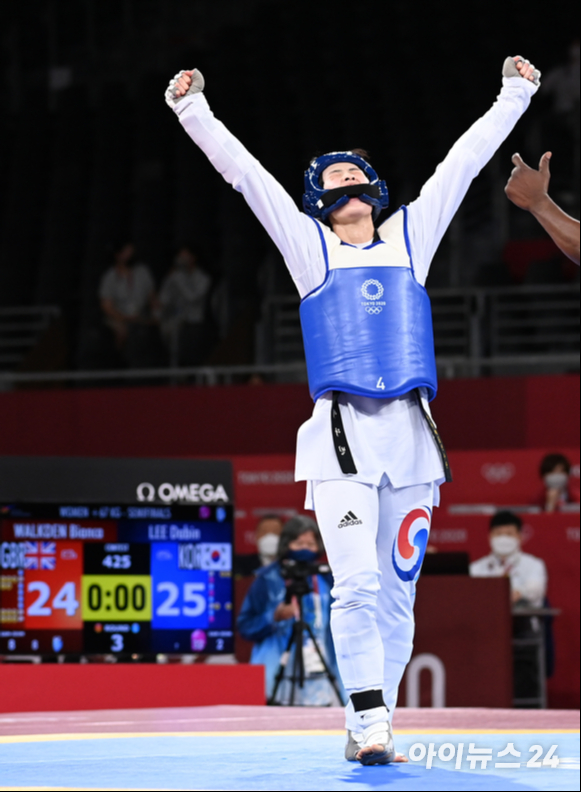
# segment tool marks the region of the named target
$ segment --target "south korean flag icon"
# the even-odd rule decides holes
[[[392,548],[392,559],[395,571],[400,579],[407,582],[415,580],[419,575],[426,549],[430,530],[431,514],[429,509],[423,507],[412,510],[402,522]]]
[[[232,548],[230,544],[210,543],[203,543],[199,545],[200,568],[209,571],[231,571],[232,567]]]

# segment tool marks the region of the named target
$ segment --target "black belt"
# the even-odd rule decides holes
[[[416,388],[415,390],[420,408],[438,448],[444,468],[445,478],[446,483],[453,481],[450,465],[444,445],[436,426],[433,420],[425,408],[421,396],[420,389]]]
[[[354,474],[358,472],[353,459],[343,425],[338,398],[338,392],[333,390],[333,398],[331,412],[332,437],[338,461],[343,474]],[[446,482],[452,482],[452,476],[449,462],[445,448],[436,426],[423,404],[419,388],[415,389],[420,408],[438,448],[443,464]]]
[[[333,441],[338,461],[342,471],[345,474],[356,474],[357,470],[349,446],[344,429],[338,399],[338,392],[333,390],[333,399],[331,411],[331,420]]]

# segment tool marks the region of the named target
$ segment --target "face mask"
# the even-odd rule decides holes
[[[544,482],[547,488],[552,489],[564,490],[568,483],[568,474],[563,472],[556,472],[552,473],[549,473],[544,476]]]
[[[319,553],[311,550],[305,549],[298,550],[289,550],[286,557],[297,562],[308,563],[313,563],[319,557]]]
[[[490,543],[493,553],[499,556],[508,556],[519,549],[520,543],[516,537],[504,535],[491,536]]]
[[[269,533],[260,537],[257,541],[258,552],[263,566],[273,562],[277,554],[279,542],[279,537],[277,534]]]

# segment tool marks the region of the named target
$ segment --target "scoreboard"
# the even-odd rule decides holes
[[[22,503],[0,505],[0,655],[204,653],[233,653],[233,594],[232,571],[233,537],[233,508],[231,504],[89,504]]]

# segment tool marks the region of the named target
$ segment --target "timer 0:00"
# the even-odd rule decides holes
[[[146,600],[147,594],[144,586],[138,584],[132,587],[131,596],[131,602],[133,610],[138,611],[144,610],[146,606]],[[129,606],[129,591],[127,586],[123,584],[118,584],[114,590],[114,596],[115,606],[118,611],[125,611]],[[97,584],[92,584],[88,590],[88,605],[91,610],[98,611],[102,608],[102,593],[101,586]]]

